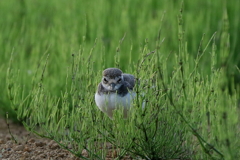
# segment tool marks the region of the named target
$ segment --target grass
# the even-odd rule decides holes
[[[0,87],[3,91],[0,100],[0,113],[4,116],[7,111],[12,118],[16,118],[22,122],[26,128],[41,136],[53,139],[66,149],[83,158],[81,154],[83,149],[87,150],[90,159],[105,159],[108,151],[104,146],[110,142],[117,150],[117,158],[122,158],[126,153],[135,158],[156,159],[172,159],[177,158],[188,159],[239,159],[239,113],[238,109],[239,91],[239,72],[236,67],[239,63],[240,58],[237,49],[239,41],[239,22],[238,13],[240,1],[210,1],[167,1],[148,1],[140,2],[136,0],[130,1],[89,1],[85,2],[73,1],[32,1],[28,0],[16,1],[0,1],[0,15],[5,18],[0,20],[1,26],[0,49],[1,53],[0,66],[2,71]],[[138,93],[129,119],[123,120],[119,111],[116,112],[116,118],[112,121],[98,110],[95,104],[93,96],[100,79],[102,70],[109,67],[119,67],[125,72],[134,74],[142,82],[134,88]],[[143,102],[147,103],[145,109],[140,106]],[[72,149],[67,148],[68,144],[73,145]]]

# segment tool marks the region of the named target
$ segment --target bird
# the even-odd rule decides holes
[[[113,120],[113,111],[118,108],[123,107],[123,117],[126,118],[128,117],[128,112],[130,108],[132,105],[133,100],[136,94],[133,90],[135,85],[136,80],[134,76],[130,74],[124,73],[119,69],[117,68],[106,68],[102,73],[102,77],[101,81],[98,85],[97,90],[95,94],[95,100],[96,104],[100,110],[104,113],[106,113],[109,118]]]

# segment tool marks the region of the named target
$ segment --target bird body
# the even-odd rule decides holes
[[[111,118],[112,118],[113,114],[113,110],[123,107],[123,112],[125,119],[127,116],[127,114],[133,100],[135,96],[135,92],[133,90],[135,83],[135,79],[133,75],[129,74],[123,74],[121,70],[116,68],[109,68],[105,70],[104,69],[103,74],[102,81],[99,83],[97,91],[95,94],[95,101],[98,107],[101,111],[105,113]]]
[[[112,118],[113,114],[113,110],[117,109],[118,108],[123,107],[124,115],[125,119],[127,116],[127,114],[130,107],[132,101],[135,96],[135,94],[128,93],[123,97],[116,95],[118,94],[113,94],[113,93],[108,95],[104,94],[100,95],[96,93],[95,96],[95,100],[98,107],[101,111],[105,113],[111,118]]]

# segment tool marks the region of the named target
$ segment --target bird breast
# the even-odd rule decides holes
[[[123,96],[119,96],[119,95],[115,93],[105,94],[101,94],[101,95],[97,93],[95,95],[95,100],[98,107],[103,111],[107,109],[115,109],[115,108],[123,106],[125,108],[129,108],[131,105],[132,101],[135,96],[135,94],[134,92],[130,92]]]

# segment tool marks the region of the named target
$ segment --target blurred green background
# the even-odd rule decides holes
[[[239,83],[240,79],[236,66],[240,66],[240,57],[238,45],[240,44],[240,18],[239,14],[240,6],[240,0],[194,0],[187,0],[183,1],[177,0],[147,0],[143,1],[137,0],[97,0],[99,1],[91,0],[86,1],[76,0],[7,0],[1,0],[0,5],[0,68],[1,72],[0,77],[0,115],[4,116],[7,111],[14,120],[15,115],[11,108],[10,101],[7,94],[6,75],[11,54],[13,58],[13,67],[18,70],[19,80],[27,93],[31,86],[32,78],[39,64],[40,59],[45,53],[49,54],[49,64],[46,71],[47,80],[46,85],[53,95],[60,95],[61,91],[64,87],[68,67],[71,66],[72,58],[72,54],[82,51],[82,55],[87,61],[91,52],[91,59],[94,63],[93,70],[100,73],[104,68],[111,67],[119,67],[125,72],[132,71],[133,65],[137,63],[139,57],[141,56],[144,45],[148,45],[150,49],[154,50],[156,46],[156,39],[161,25],[161,36],[164,40],[161,50],[163,54],[177,53],[179,41],[178,38],[178,16],[182,7],[183,9],[183,28],[188,51],[190,57],[194,58],[204,49],[200,47],[201,40],[204,34],[203,45],[205,47],[211,37],[216,31],[216,39],[217,51],[224,47],[226,51],[217,53],[218,60],[217,66],[226,68],[226,76],[229,82]],[[210,68],[204,67],[210,63],[208,56],[204,56],[200,68],[202,74],[206,74],[210,73]],[[116,63],[116,53],[120,58],[119,64]],[[227,37],[225,42],[220,41],[221,37]],[[104,59],[100,58],[100,55],[104,55]]]

